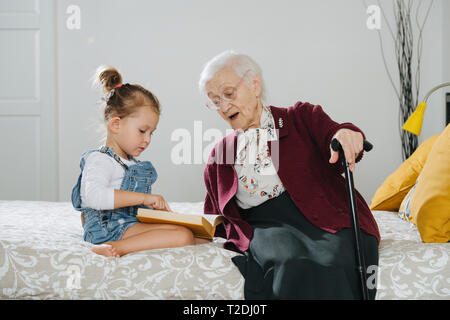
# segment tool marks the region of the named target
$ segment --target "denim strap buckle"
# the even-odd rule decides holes
[[[121,160],[119,156],[115,154],[112,150],[110,152],[110,148],[106,147],[107,146],[102,146],[99,151],[103,153],[108,154],[111,156],[121,165],[122,165],[127,171],[129,167]]]

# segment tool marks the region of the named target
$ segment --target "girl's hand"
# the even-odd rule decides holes
[[[144,200],[143,204],[154,208],[155,209],[162,210],[171,211],[170,207],[161,195],[149,194],[145,194]]]
[[[353,172],[355,168],[355,160],[358,156],[363,150],[363,136],[360,132],[356,132],[348,129],[342,129],[337,132],[333,138],[335,138],[339,141],[342,146],[344,153],[346,159],[349,165],[349,169]],[[330,145],[331,156],[328,163],[336,163],[339,158],[339,152],[333,151]]]

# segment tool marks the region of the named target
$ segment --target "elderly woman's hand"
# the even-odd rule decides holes
[[[339,141],[342,146],[344,153],[346,159],[349,165],[350,171],[354,172],[355,164],[355,160],[359,154],[363,151],[363,135],[359,132],[354,131],[347,129],[342,129],[337,132],[333,138],[335,138]],[[339,152],[333,151],[330,145],[331,156],[328,163],[336,163],[339,158]]]

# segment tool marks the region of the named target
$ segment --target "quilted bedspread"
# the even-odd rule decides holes
[[[118,258],[108,258],[94,254],[90,249],[92,245],[82,240],[82,229],[79,212],[75,211],[70,202],[16,201],[0,201],[0,299],[243,299],[244,280],[230,258],[238,253],[222,249],[224,239],[216,238],[211,243],[177,248],[149,250],[131,254]],[[373,212],[380,229],[382,240],[380,246],[380,265],[377,284],[378,288],[377,299],[450,299],[450,244],[423,244],[415,226],[397,217],[393,212]],[[203,202],[190,203],[170,202],[171,210],[182,213],[202,213]]]

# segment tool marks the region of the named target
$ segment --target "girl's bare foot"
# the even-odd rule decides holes
[[[120,257],[115,248],[110,244],[104,243],[105,244],[94,245],[91,250],[95,253],[101,255],[108,257]]]

